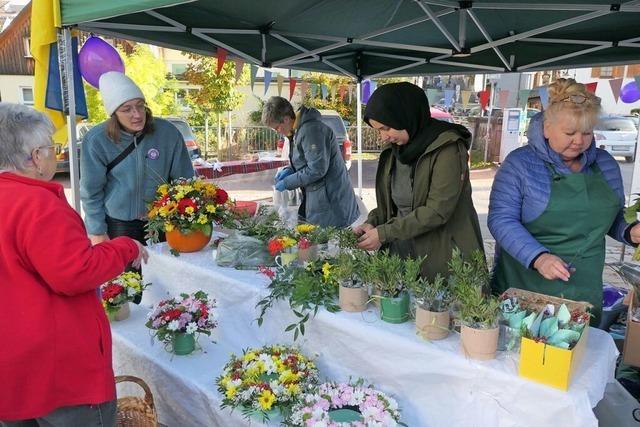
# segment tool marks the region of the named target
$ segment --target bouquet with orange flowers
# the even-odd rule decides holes
[[[186,234],[197,229],[207,235],[211,235],[212,223],[223,221],[227,215],[230,203],[227,192],[213,184],[206,182],[200,178],[180,178],[168,184],[166,183],[159,186],[156,193],[156,198],[149,207],[147,228],[148,236],[153,242],[158,242],[159,232],[168,232],[177,229]]]

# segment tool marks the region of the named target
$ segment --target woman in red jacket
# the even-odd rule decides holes
[[[92,246],[81,218],[67,203],[62,186],[51,181],[56,169],[55,149],[51,138],[54,130],[50,121],[42,114],[28,107],[0,102],[0,237],[0,299],[3,303],[0,317],[0,426],[115,426],[115,387],[112,367],[110,327],[98,297],[97,287],[121,273],[130,261],[138,265],[148,255],[139,243],[127,237],[122,237]]]

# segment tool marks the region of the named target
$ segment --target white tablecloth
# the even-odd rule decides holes
[[[587,351],[567,393],[520,378],[517,374],[517,355],[499,352],[497,359],[485,362],[468,360],[460,352],[458,334],[452,334],[444,341],[428,342],[417,336],[413,322],[396,325],[380,321],[374,307],[364,313],[332,313],[322,310],[308,323],[306,335],[297,341],[307,355],[316,356],[321,376],[339,381],[362,377],[399,400],[404,422],[411,426],[537,426],[543,425],[598,426],[592,409],[602,397],[607,383],[613,381],[615,361],[618,353],[610,335],[593,328],[589,334]],[[292,343],[292,334],[283,332],[286,325],[296,320],[284,302],[268,313],[262,327],[257,326],[255,305],[266,293],[267,278],[258,273],[217,267],[211,250],[173,257],[163,243],[150,248],[150,262],[143,267],[144,280],[154,283],[145,293],[141,306],[133,308],[130,319],[112,324],[114,347],[114,367],[117,374],[141,375],[150,385],[156,398],[160,421],[171,427],[248,425],[238,414],[219,409],[220,397],[217,392],[215,382],[230,354],[269,343]],[[219,325],[211,339],[201,335],[202,350],[188,356],[173,356],[165,351],[159,343],[152,344],[149,332],[144,325],[149,306],[163,298],[203,289],[218,300],[220,314]]]

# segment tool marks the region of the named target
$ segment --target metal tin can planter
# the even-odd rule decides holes
[[[177,333],[173,335],[172,340],[173,352],[177,355],[187,355],[192,353],[195,349],[195,338],[194,334],[181,333]]]
[[[108,313],[108,317],[110,321],[121,321],[126,319],[130,317],[130,312],[129,303],[127,302],[122,305],[121,306],[118,311],[112,313]]]
[[[209,242],[211,238],[211,232],[205,233],[199,230],[194,230],[186,234],[177,229],[175,229],[165,233],[168,245],[177,252],[187,253],[192,252],[196,252],[204,248]]]
[[[403,290],[398,297],[388,297],[380,296],[380,311],[382,320],[391,323],[401,323],[406,322],[409,318],[409,294]]]
[[[283,252],[276,256],[275,259],[276,264],[281,267],[284,267],[288,265],[297,260],[298,260],[298,251],[293,251],[291,252]]]
[[[497,349],[499,331],[498,327],[490,329],[477,329],[462,325],[461,328],[461,347],[464,354],[470,358],[480,360],[487,360],[494,359]]]
[[[348,312],[361,312],[365,310],[367,306],[369,296],[367,287],[363,286],[355,287],[351,287],[340,284],[339,291],[339,305],[342,310]]]
[[[450,316],[448,311],[438,312],[429,311],[417,306],[416,311],[416,316],[415,321],[417,330],[422,337],[428,340],[438,340],[443,339],[448,336],[449,330]]]

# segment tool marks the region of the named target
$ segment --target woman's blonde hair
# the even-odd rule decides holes
[[[598,121],[598,117],[601,111],[600,98],[596,96],[586,88],[584,84],[578,83],[573,79],[560,78],[555,81],[548,87],[549,101],[548,107],[544,110],[544,120],[550,122],[554,122],[560,112],[567,112],[575,118],[577,129],[583,132],[588,132],[592,131]]]

